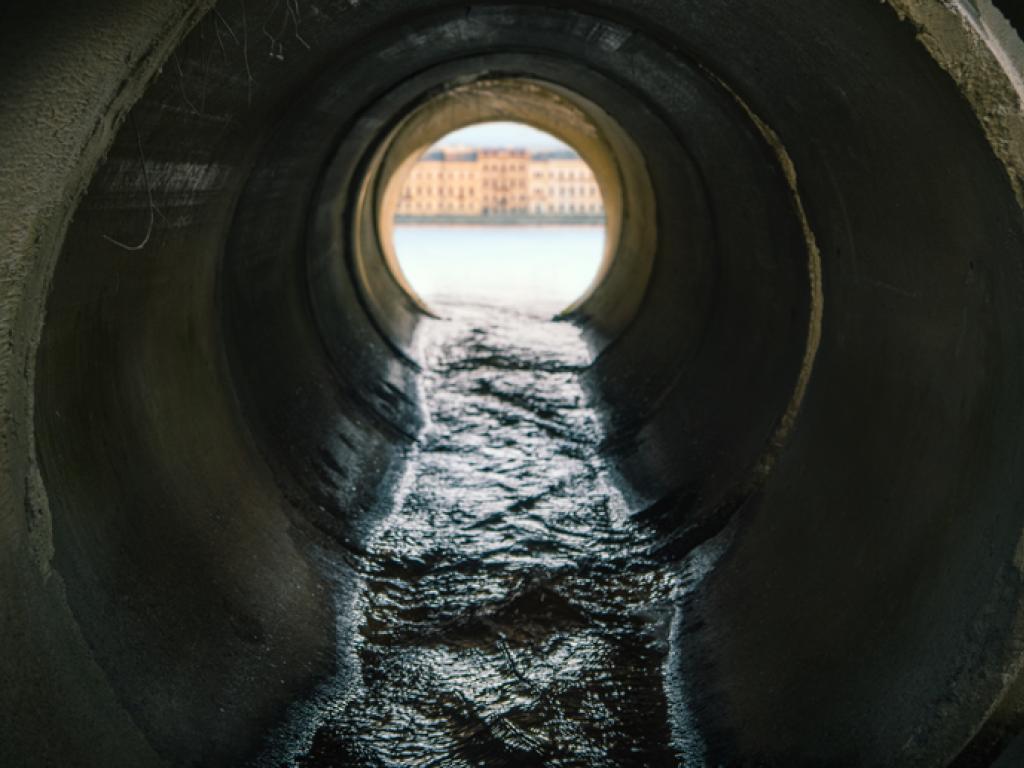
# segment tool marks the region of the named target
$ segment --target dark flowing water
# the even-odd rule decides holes
[[[422,381],[423,406],[429,420],[408,463],[392,512],[381,524],[357,567],[363,577],[354,595],[338,602],[344,631],[339,652],[354,673],[331,683],[305,713],[307,733],[286,764],[304,766],[655,766],[680,764],[670,723],[675,691],[666,664],[679,571],[646,557],[650,534],[635,522],[597,450],[603,433],[578,379],[589,358],[577,329],[512,310],[449,305],[448,320],[424,325],[421,339],[428,366]]]

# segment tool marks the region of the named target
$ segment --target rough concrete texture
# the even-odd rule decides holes
[[[3,61],[0,78],[5,114],[0,126],[0,166],[4,192],[0,197],[1,258],[0,263],[0,440],[0,525],[3,553],[0,559],[0,591],[4,595],[0,631],[4,659],[0,669],[0,719],[5,723],[2,752],[6,764],[52,765],[69,760],[81,765],[110,765],[110,755],[122,755],[126,764],[155,764],[160,761],[117,700],[68,611],[62,578],[51,570],[52,548],[48,506],[33,457],[32,409],[35,353],[50,276],[73,210],[129,108],[166,58],[203,11],[203,4],[191,2],[126,2],[107,4],[100,10],[78,3],[14,3],[4,6]]]
[[[657,229],[650,279],[630,277],[628,248],[609,264],[609,280],[575,316],[601,354],[586,376],[608,426],[607,455],[662,533],[666,556],[686,557],[710,539],[720,559],[680,606],[672,658],[692,697],[689,714],[712,764],[989,766],[1022,728],[1021,664],[1024,374],[1021,43],[987,0],[717,0],[465,3],[405,0],[323,3],[197,2],[6,4],[0,36],[2,277],[0,281],[0,648],[0,763],[7,765],[239,765],[289,701],[332,667],[333,621],[316,547],[358,548],[405,443],[417,431],[416,364],[403,344],[416,314],[378,263],[353,281],[350,225],[367,207],[363,173],[389,131],[436,89],[503,74],[543,79],[595,106],[638,150],[615,155],[623,174],[643,171],[656,205],[624,207],[624,225]],[[635,311],[611,321],[617,298],[641,292]]]
[[[1002,14],[987,1],[957,0],[888,0],[898,14],[916,24],[919,39],[929,52],[957,83],[981,121],[994,151],[1006,165],[1019,200],[1024,204],[1024,74],[1024,42]]]

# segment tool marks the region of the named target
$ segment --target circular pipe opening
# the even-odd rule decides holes
[[[399,202],[391,219],[383,209],[378,225],[385,252],[396,279],[418,303],[479,303],[515,307],[530,313],[555,314],[581,301],[595,289],[598,270],[607,256],[603,198],[595,175],[576,150],[545,133],[521,123],[479,123],[449,134],[414,161],[404,174],[396,174],[389,183],[398,189]]]
[[[643,155],[616,120],[590,100],[562,86],[533,77],[491,75],[467,79],[463,72],[527,69],[561,71],[566,64],[537,57],[498,56],[464,61],[419,74],[383,98],[345,138],[325,179],[314,233],[321,259],[334,260],[325,269],[344,281],[342,266],[347,261],[367,307],[384,337],[406,356],[417,315],[429,311],[400,276],[389,222],[394,220],[406,178],[419,157],[445,135],[474,124],[498,121],[521,122],[547,133],[574,148],[592,170],[600,188],[605,214],[605,247],[598,273],[584,295],[561,314],[593,327],[592,344],[599,350],[627,326],[640,307],[653,266],[658,230],[651,224],[658,211]],[[320,267],[314,269],[318,282],[312,286],[315,301],[329,317],[336,315],[329,292],[319,283]],[[362,178],[353,197],[346,185],[356,167]],[[380,123],[395,125],[381,138],[377,135]],[[371,147],[363,155],[357,145]]]

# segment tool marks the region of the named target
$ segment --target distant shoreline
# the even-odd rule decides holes
[[[578,226],[603,226],[606,222],[605,216],[549,216],[518,216],[396,216],[394,222],[396,226],[557,226],[573,225]]]

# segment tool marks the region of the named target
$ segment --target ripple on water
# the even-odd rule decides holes
[[[356,629],[340,652],[356,662],[358,672],[315,717],[315,736],[295,764],[309,768],[328,766],[578,766],[675,765],[663,673],[674,602],[675,571],[645,556],[649,533],[637,526],[596,450],[602,438],[599,420],[588,404],[578,377],[590,360],[577,329],[502,309],[451,306],[448,320],[425,325],[422,342],[428,365],[422,380],[422,398],[428,421],[410,461],[395,508],[368,543],[361,585],[347,610]]]

